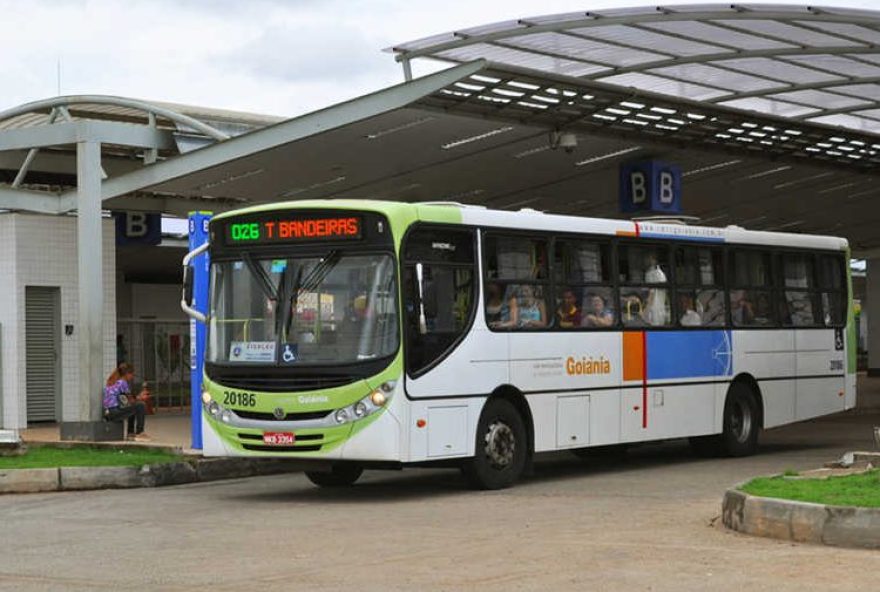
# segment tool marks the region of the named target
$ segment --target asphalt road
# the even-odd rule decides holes
[[[401,472],[368,472],[354,488],[342,491],[318,490],[301,475],[285,475],[153,489],[0,496],[0,590],[177,590],[210,589],[219,591],[318,590],[632,590],[876,590],[880,552],[831,548],[758,539],[725,531],[718,520],[723,489],[752,476],[785,470],[813,468],[849,450],[872,447],[870,425],[880,425],[880,415],[840,415],[765,433],[761,455],[744,459],[703,460],[692,456],[683,441],[636,448],[622,463],[608,458],[583,461],[563,453],[539,459],[534,475],[512,489],[498,492],[468,492],[456,471],[414,469]]]

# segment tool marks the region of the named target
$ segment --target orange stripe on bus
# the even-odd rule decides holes
[[[645,367],[644,360],[644,347],[643,332],[623,332],[623,381],[643,380]]]
[[[629,231],[617,230],[616,233],[617,236],[621,236],[634,237],[638,236],[638,233],[635,231]]]

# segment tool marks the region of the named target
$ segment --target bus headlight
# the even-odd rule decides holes
[[[221,407],[217,402],[212,400],[207,406],[207,411],[208,409],[209,414],[216,418],[217,418],[221,411]]]
[[[206,390],[201,392],[201,399],[203,403],[203,404],[208,405],[211,403],[212,399],[210,393]]]
[[[380,410],[388,402],[388,396],[386,393],[392,391],[395,385],[385,386],[389,383],[385,383],[380,387],[374,390],[368,395],[359,401],[353,404],[343,408],[337,409],[334,415],[334,419],[338,424],[342,424],[364,418]]]
[[[376,407],[380,407],[384,405],[387,399],[384,393],[380,389],[376,389],[378,390],[373,391],[370,396],[370,400]]]

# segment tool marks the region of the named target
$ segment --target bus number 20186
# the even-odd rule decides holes
[[[223,404],[229,406],[233,406],[254,407],[256,403],[255,394],[249,393],[224,391],[224,395]]]

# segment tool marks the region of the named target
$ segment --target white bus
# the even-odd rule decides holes
[[[204,454],[315,458],[309,479],[322,486],[352,485],[364,468],[457,463],[476,488],[502,488],[517,481],[536,453],[687,437],[699,452],[738,456],[755,453],[760,430],[849,409],[855,405],[855,357],[847,242],[841,238],[749,231],[738,227],[716,228],[492,210],[455,204],[411,204],[354,200],[326,200],[261,206],[218,215],[210,223],[211,288],[203,395]]]

